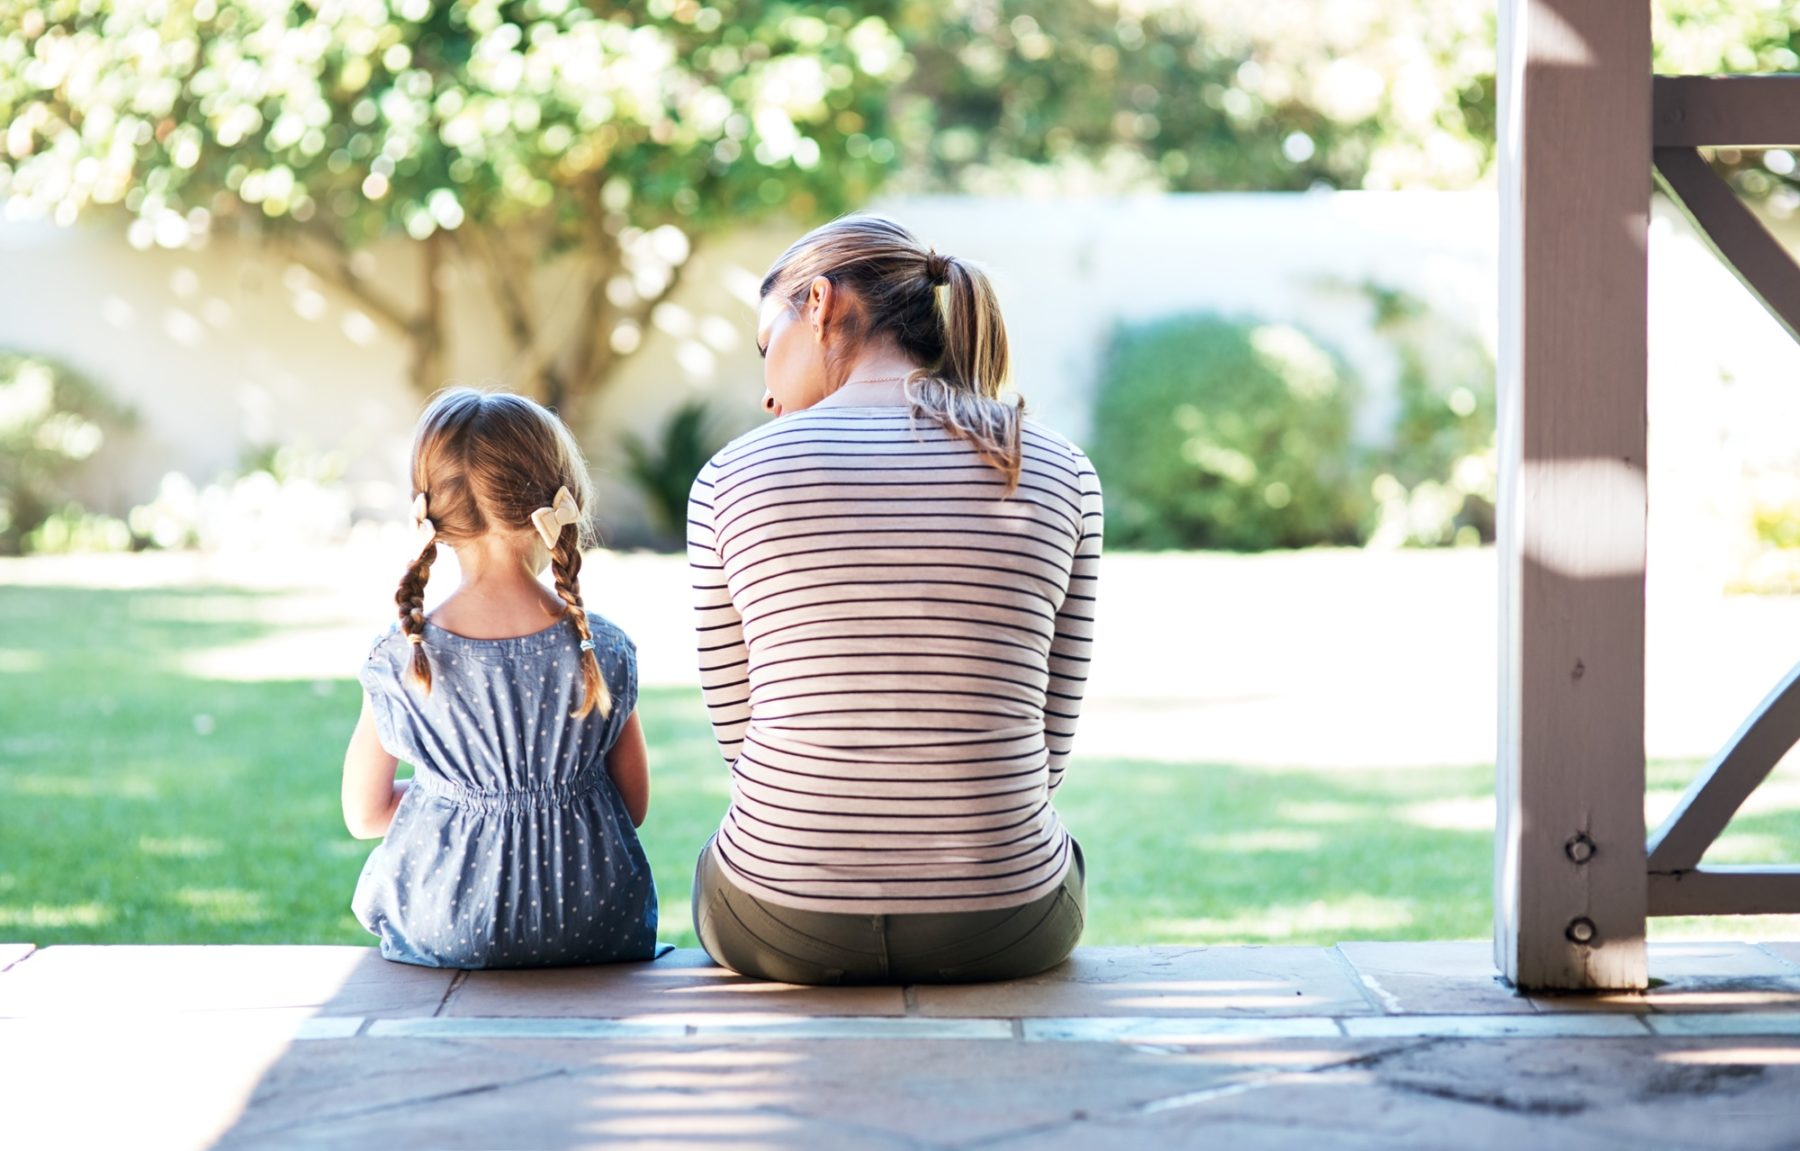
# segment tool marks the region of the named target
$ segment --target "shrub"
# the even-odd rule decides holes
[[[277,550],[338,542],[349,536],[352,520],[352,495],[342,478],[347,463],[341,453],[288,445],[252,449],[238,471],[221,475],[202,487],[180,472],[166,473],[153,500],[132,509],[127,520],[135,544],[146,547],[216,550]]]
[[[80,518],[66,483],[70,474],[104,445],[107,429],[129,426],[131,415],[87,380],[49,359],[17,353],[0,353],[0,554],[20,554],[38,528],[53,516]]]
[[[1371,285],[1364,287],[1375,309],[1375,329],[1397,356],[1398,413],[1388,444],[1376,454],[1372,490],[1382,507],[1372,543],[1394,546],[1429,546],[1491,542],[1495,534],[1496,469],[1495,436],[1495,364],[1476,336],[1408,293]]]
[[[705,399],[691,399],[678,406],[664,425],[653,444],[629,433],[622,443],[627,457],[629,474],[641,490],[654,520],[660,547],[679,547],[685,536],[688,498],[693,482],[707,462],[730,438],[714,431],[715,419]]]
[[[1126,547],[1248,550],[1362,543],[1373,525],[1375,509],[1364,462],[1352,439],[1352,419],[1360,388],[1347,367],[1304,333],[1290,326],[1200,314],[1116,330],[1105,360],[1096,409],[1092,455],[1107,492],[1109,541]]]

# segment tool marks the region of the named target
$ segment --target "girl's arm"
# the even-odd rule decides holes
[[[342,805],[346,827],[358,839],[380,838],[386,834],[399,803],[410,785],[410,780],[395,781],[398,760],[381,746],[376,731],[371,703],[365,693],[360,718],[348,745],[343,766]]]
[[[640,827],[646,817],[650,795],[647,747],[635,709],[627,720],[619,736],[605,758],[606,768],[625,805],[634,827]]]

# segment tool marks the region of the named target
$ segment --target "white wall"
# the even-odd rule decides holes
[[[1368,282],[1409,290],[1493,341],[1496,209],[1489,193],[1349,193],[1189,195],[1055,201],[927,198],[877,204],[942,251],[982,263],[994,277],[1007,317],[1017,384],[1040,420],[1084,438],[1093,376],[1114,324],[1203,309],[1296,322],[1348,357],[1375,387],[1364,421],[1379,424],[1392,363],[1369,327],[1369,302],[1356,288]],[[406,440],[420,401],[407,387],[405,347],[356,313],[354,302],[319,285],[253,242],[217,236],[205,251],[136,252],[106,223],[69,229],[0,223],[0,348],[47,353],[69,362],[139,409],[143,428],[83,482],[93,504],[116,512],[148,497],[162,472],[176,468],[202,480],[235,465],[249,444],[298,442],[346,452],[368,514],[400,514]],[[1675,215],[1659,204],[1651,237],[1653,537],[1685,548],[1684,571],[1725,566],[1745,507],[1738,473],[1745,458],[1767,466],[1795,457],[1790,431],[1800,414],[1800,353]],[[710,395],[732,427],[753,424],[762,383],[753,335],[755,286],[795,229],[768,225],[708,241],[699,249],[668,314],[582,420],[609,520],[630,524],[642,516],[614,444],[624,429],[648,436],[685,397]],[[453,371],[460,382],[505,383],[512,364],[476,277],[454,268],[445,282]],[[388,290],[405,297],[417,274],[412,251],[400,244],[376,252],[377,273]],[[542,271],[544,297],[571,306],[555,268]]]

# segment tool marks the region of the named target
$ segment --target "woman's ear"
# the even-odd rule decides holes
[[[814,332],[815,340],[823,342],[824,335],[832,320],[835,307],[835,286],[829,278],[822,276],[814,278],[808,292],[808,320]]]

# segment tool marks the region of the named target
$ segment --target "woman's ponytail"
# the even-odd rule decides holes
[[[1022,459],[1023,402],[1008,404],[999,399],[1009,373],[1008,343],[997,296],[987,276],[976,266],[926,247],[898,223],[876,215],[855,214],[821,225],[795,243],[777,260],[761,284],[760,295],[774,294],[799,305],[809,285],[820,276],[847,288],[852,303],[834,326],[840,344],[827,366],[840,385],[856,350],[872,337],[890,336],[913,362],[924,365],[905,380],[913,417],[926,419],[972,444],[983,459],[1004,474],[1008,495],[1017,487]]]
[[[925,258],[925,276],[934,283],[942,334],[943,355],[938,368],[914,373],[907,381],[907,395],[915,416],[923,416],[973,445],[982,459],[1003,473],[1009,495],[1017,487],[1022,464],[1023,398],[1010,405],[998,399],[1009,374],[1009,348],[997,296],[988,277],[975,266],[931,251]]]

